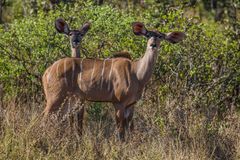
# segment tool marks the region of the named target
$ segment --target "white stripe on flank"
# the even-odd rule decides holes
[[[103,80],[103,76],[105,67],[105,63],[106,59],[104,59],[103,64],[103,66],[101,76],[101,88],[102,90]]]
[[[48,73],[47,74],[47,83],[49,83],[51,76],[52,72],[51,74],[53,67],[54,69],[54,65],[58,64],[59,66],[59,62],[57,62],[53,63],[53,64],[50,68]],[[57,72],[58,70],[58,65],[57,67]],[[58,77],[58,72],[57,75]]]
[[[110,92],[110,84],[111,86],[110,81],[111,83],[110,79],[112,74],[113,66],[113,59],[111,59],[112,63],[111,61],[111,66],[109,74],[109,78],[108,85],[108,89]]]
[[[72,81],[71,86],[73,87],[74,76],[75,66],[73,60],[72,63],[72,72],[71,83]]]
[[[82,77],[83,67],[82,63],[83,63],[84,58],[81,59],[80,68],[80,79],[79,77],[80,81],[79,79],[79,86],[81,90],[81,83]]]
[[[56,71],[57,73],[57,77],[59,77],[59,63],[57,63],[57,67]]]
[[[95,68],[96,58],[94,61],[93,70],[91,75],[91,79],[90,86],[92,85],[93,76]]]
[[[65,78],[64,76],[65,84],[68,85],[66,73],[66,59],[64,59],[64,72]]]
[[[48,73],[47,74],[47,85],[49,82],[51,73],[53,66],[50,67],[52,68],[50,68]]]
[[[110,78],[112,73],[113,65],[113,59],[111,59],[112,63],[111,62],[111,67],[109,75],[109,80]]]

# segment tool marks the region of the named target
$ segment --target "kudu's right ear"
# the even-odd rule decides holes
[[[89,29],[90,29],[91,24],[92,23],[88,22],[86,23],[80,28],[80,32],[83,32],[81,33],[86,34]]]
[[[64,34],[68,35],[70,31],[68,24],[61,18],[58,18],[55,22],[55,26],[56,30],[60,33],[64,33]]]
[[[177,43],[181,41],[186,37],[185,33],[181,32],[169,32],[171,33],[167,33],[165,37],[165,41],[166,40],[172,43]]]
[[[133,22],[132,25],[133,31],[135,35],[144,35],[145,36],[147,32],[147,31],[143,23],[139,22]]]

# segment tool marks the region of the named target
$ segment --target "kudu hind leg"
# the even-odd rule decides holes
[[[56,112],[60,110],[61,109],[66,97],[62,94],[61,96],[56,96],[48,97],[47,102],[47,104],[43,112],[44,115],[43,120],[46,120],[49,116],[50,113]]]
[[[65,100],[66,98],[63,93],[61,96],[56,96],[48,97],[47,101],[47,105],[43,113],[44,115],[43,120],[42,118],[41,126],[45,126],[44,127],[48,133],[49,131],[54,134],[50,135],[53,136],[57,138],[61,138],[64,134],[63,129],[65,128],[63,119],[65,107],[64,106]]]

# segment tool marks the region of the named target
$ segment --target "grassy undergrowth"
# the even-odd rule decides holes
[[[166,97],[165,101],[154,101],[154,96],[147,90],[144,95],[143,99],[135,106],[135,113],[134,117],[135,125],[135,129],[133,133],[128,134],[126,142],[120,142],[116,140],[115,131],[114,110],[111,104],[87,104],[87,110],[84,121],[84,133],[80,140],[75,131],[67,127],[63,131],[57,124],[51,125],[40,123],[40,116],[45,104],[32,101],[21,104],[13,101],[6,103],[1,107],[0,124],[0,159],[137,159],[205,159],[240,159],[240,116],[235,112],[226,112],[223,119],[219,119],[215,110],[209,108],[204,111],[196,110],[194,106],[193,96],[182,97],[181,102],[179,100],[179,96],[171,97]],[[99,112],[93,116],[91,111],[95,106],[99,107]]]

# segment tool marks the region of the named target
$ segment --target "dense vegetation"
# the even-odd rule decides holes
[[[153,1],[92,1],[57,1],[32,0],[28,1],[12,0],[14,1],[0,0],[0,102],[0,159],[23,159],[57,159],[61,158],[68,159],[173,159],[240,159],[240,153],[240,98],[239,94],[240,90],[240,3],[236,1],[218,1],[212,0],[210,6],[208,1]],[[57,128],[53,130],[43,129],[35,120],[40,114],[44,107],[44,98],[42,90],[41,77],[46,68],[58,59],[70,56],[70,45],[67,37],[59,34],[55,31],[54,22],[57,17],[62,17],[69,22],[72,28],[80,27],[84,22],[89,21],[93,24],[90,30],[83,39],[81,51],[83,57],[96,57],[103,58],[110,57],[115,51],[128,50],[134,59],[141,57],[146,47],[146,39],[133,34],[131,28],[132,22],[139,21],[144,22],[148,28],[157,29],[162,32],[183,31],[187,34],[187,38],[179,44],[173,45],[163,41],[152,79],[146,87],[142,99],[137,103],[135,115],[136,130],[126,143],[115,142],[114,133],[114,121],[113,108],[110,104],[102,103],[88,104],[87,113],[85,118],[84,135],[81,141],[73,134],[67,133],[62,137],[56,136]]]

